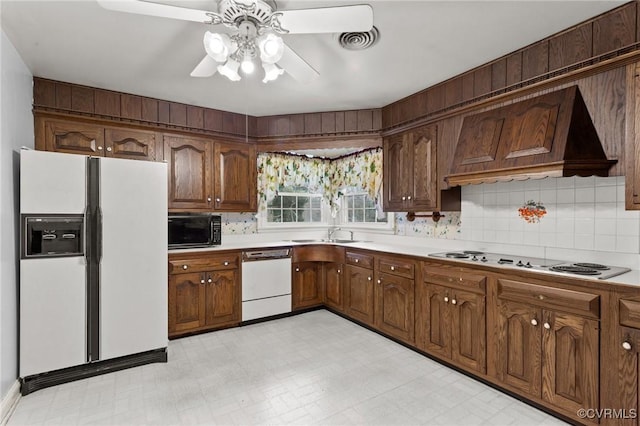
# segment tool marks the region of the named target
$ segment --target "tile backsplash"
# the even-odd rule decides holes
[[[221,213],[222,227],[222,235],[230,235],[253,234],[257,233],[257,221],[255,213]]]
[[[467,185],[462,188],[461,239],[482,242],[603,251],[640,254],[640,212],[624,210],[624,177],[570,177],[565,178],[552,178],[491,184]],[[542,203],[548,212],[537,223],[528,223],[519,216],[518,209],[530,200]]]

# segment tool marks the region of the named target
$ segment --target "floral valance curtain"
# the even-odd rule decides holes
[[[265,209],[268,201],[276,195],[279,187],[307,186],[311,192],[322,193],[325,200],[331,206],[332,212],[336,213],[339,203],[339,198],[345,188],[360,188],[379,204],[381,204],[382,186],[382,150],[378,148],[358,153],[335,160],[328,160],[283,154],[264,153],[258,154],[258,183],[259,205],[261,211]]]

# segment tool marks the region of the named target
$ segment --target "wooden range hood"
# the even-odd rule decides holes
[[[445,178],[451,186],[533,178],[571,176],[608,176],[609,168],[618,161],[607,159],[588,111],[577,86],[549,93],[492,110],[465,117],[456,149],[450,175]]]

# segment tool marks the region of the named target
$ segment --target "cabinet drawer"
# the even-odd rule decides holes
[[[414,262],[403,259],[395,258],[378,258],[377,269],[380,272],[395,275],[412,279],[414,278],[414,272],[415,266]]]
[[[566,312],[570,312],[594,318],[599,318],[600,314],[600,299],[599,295],[577,291],[557,288],[500,278],[498,281],[498,297],[502,299],[506,299],[540,306],[546,308],[559,309]]]
[[[169,273],[172,274],[210,271],[213,270],[237,269],[239,264],[239,258],[238,254],[230,254],[225,256],[203,257],[201,258],[169,260]]]
[[[619,310],[620,324],[626,326],[640,329],[640,301],[623,299],[620,299],[619,304]]]
[[[486,276],[477,273],[477,272],[458,267],[450,267],[425,263],[423,267],[423,274],[425,282],[452,287],[457,287],[466,290],[484,293],[486,289]]]
[[[373,267],[373,256],[362,253],[357,252],[353,252],[347,251],[346,254],[346,263],[365,268],[372,269]]]

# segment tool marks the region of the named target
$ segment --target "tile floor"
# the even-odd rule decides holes
[[[59,424],[147,425],[263,425],[297,424],[308,425],[420,425],[508,425],[559,425],[565,423],[327,311],[321,310],[279,320],[185,338],[169,342],[169,363],[148,365],[41,390],[22,398],[8,424],[13,425]]]

